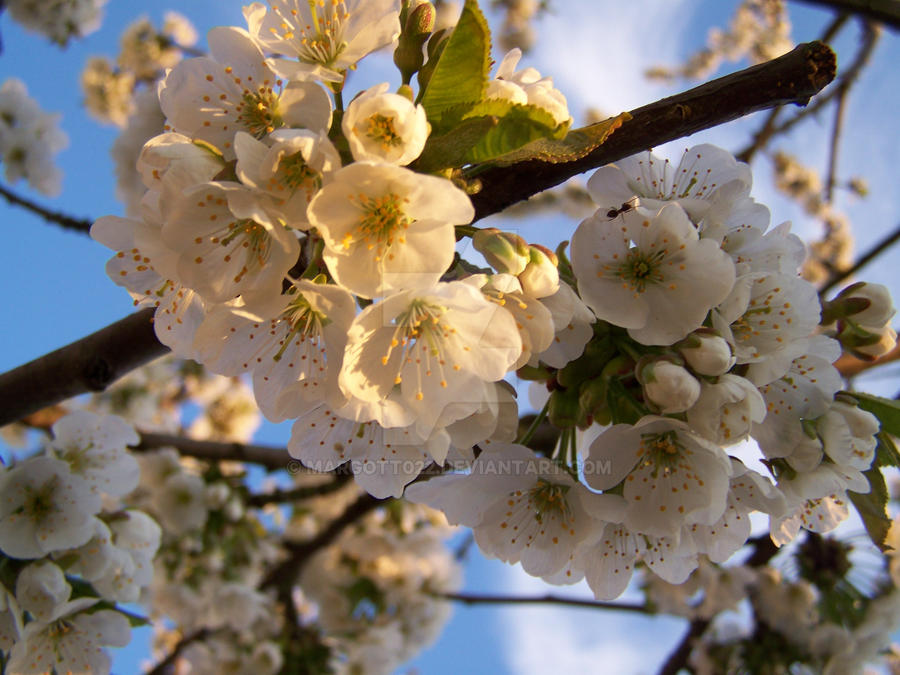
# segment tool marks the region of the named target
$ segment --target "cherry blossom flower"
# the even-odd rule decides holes
[[[43,456],[28,459],[0,476],[0,550],[14,558],[39,558],[50,552],[82,545],[90,539],[94,529],[92,516],[100,510],[101,498],[83,478],[72,474],[67,463],[51,457]]]
[[[398,0],[338,0],[326,3],[301,0],[268,0],[268,7],[257,1],[244,8],[244,14],[251,34],[270,51],[296,58],[294,62],[283,58],[274,60],[274,65],[281,75],[290,79],[315,77],[329,82],[342,82],[342,72],[352,67],[365,55],[391,43],[400,33]]]
[[[583,299],[599,318],[626,328],[632,338],[644,344],[672,344],[700,326],[709,311],[728,297],[734,282],[734,266],[732,260],[714,241],[701,238],[679,205],[666,205],[655,216],[633,210],[621,216],[621,221],[611,221],[600,211],[581,223],[574,234],[571,245],[572,263]]]
[[[339,286],[318,284],[302,279],[294,281],[288,292],[254,302],[252,293],[249,302],[262,310],[263,316],[274,315],[272,319],[264,319],[247,312],[242,302],[223,305],[211,311],[198,330],[195,339],[198,359],[214,372],[230,376],[253,371],[255,397],[263,413],[272,421],[281,421],[304,409],[304,402],[319,402],[337,397],[336,384],[350,324],[354,317],[355,310],[353,297]]]
[[[403,291],[367,308],[356,317],[350,328],[339,384],[346,395],[370,402],[385,400],[398,385],[404,406],[416,412],[421,434],[428,437],[438,419],[453,405],[455,419],[444,419],[449,423],[474,412],[480,407],[486,392],[482,383],[501,380],[521,354],[521,340],[512,315],[488,300],[470,284],[459,282],[439,283],[427,291]]]
[[[133,427],[120,417],[109,415],[99,415],[86,411],[75,411],[62,418],[53,425],[54,441],[49,445],[52,455],[67,462],[73,474],[83,477],[95,492],[99,491],[114,496],[122,496],[130,492],[137,486],[139,478],[139,467],[136,460],[127,450],[128,445],[137,445],[140,439]]]
[[[451,523],[459,523],[472,527],[479,547],[487,554],[512,563],[521,562],[524,570],[534,576],[549,576],[563,568],[576,546],[601,524],[594,519],[603,515],[610,519],[620,516],[623,505],[619,496],[593,494],[552,461],[538,456],[524,446],[498,443],[484,450],[472,467],[470,474],[439,477],[407,487],[406,498],[442,509]]]
[[[163,242],[177,254],[177,279],[210,302],[225,302],[249,290],[260,291],[268,290],[277,295],[280,291],[282,280],[299,256],[300,247],[295,233],[276,220],[254,193],[238,185],[211,183],[196,186],[184,193],[160,231]]]
[[[358,161],[383,162],[400,166],[406,166],[421,154],[431,128],[422,105],[415,105],[406,97],[388,92],[389,84],[383,83],[367,89],[349,104],[342,120],[342,129],[354,158]]]
[[[687,424],[673,419],[648,416],[634,425],[620,424],[608,428],[589,446],[585,458],[585,479],[592,488],[603,490],[613,488],[624,480],[623,495],[628,503],[623,524],[630,530],[662,537],[676,535],[684,524],[710,525],[719,519],[724,511],[731,468],[728,458],[720,447],[696,435]]]
[[[22,673],[44,673],[48,672],[109,674],[111,661],[103,646],[124,647],[131,639],[131,628],[125,616],[119,612],[106,609],[90,613],[81,611],[97,602],[96,598],[80,598],[59,605],[47,621],[32,621],[25,625],[20,641],[13,645],[6,668],[10,675]]]
[[[702,436],[721,445],[730,445],[745,439],[750,433],[752,425],[761,423],[766,416],[766,404],[758,389],[748,380],[737,375],[723,374],[718,377],[716,382],[701,381],[700,394],[694,405],[687,411],[687,420],[691,427]]]
[[[173,131],[210,143],[229,160],[234,158],[234,135],[242,130],[259,139],[283,126],[307,128],[315,132],[328,130],[331,119],[331,101],[324,89],[316,83],[292,80],[286,87],[269,67],[260,48],[246,31],[235,27],[216,27],[207,36],[211,57],[198,57],[184,60],[171,70],[159,88],[160,105]]]
[[[446,179],[418,174],[404,168],[391,165],[360,162],[347,166],[333,174],[333,181],[322,188],[309,204],[308,217],[325,242],[324,260],[335,280],[353,293],[369,298],[403,289],[428,287],[436,283],[452,261],[455,240],[454,225],[467,224],[474,216],[474,210],[467,195]]]
[[[723,222],[737,204],[749,194],[752,178],[748,165],[737,161],[730,153],[713,145],[703,144],[687,149],[676,167],[666,159],[661,159],[648,152],[632,156],[597,170],[588,181],[587,188],[593,200],[604,214],[619,210],[626,204],[633,209],[639,205],[655,212],[671,201],[677,201],[696,224],[705,218]],[[618,213],[606,218],[616,219]]]
[[[267,142],[259,141],[246,132],[238,132],[235,137],[235,150],[237,157],[236,173],[245,185],[264,191],[276,199],[276,207],[284,216],[285,224],[291,228],[304,230],[308,228],[306,211],[309,202],[331,173],[341,167],[341,161],[337,151],[324,132],[318,133],[303,129],[279,129],[268,135]]]
[[[542,298],[541,302],[551,313],[555,331],[554,337],[549,347],[539,354],[540,360],[553,367],[561,368],[571,361],[581,356],[587,343],[593,335],[593,325],[595,318],[591,311],[567,283],[560,283],[558,291],[552,295]]]
[[[498,66],[495,78],[489,81],[484,97],[486,99],[498,98],[521,104],[529,104],[546,110],[553,118],[558,126],[571,121],[565,96],[553,86],[552,77],[542,77],[538,71],[531,67],[516,71],[516,67],[522,56],[522,51],[518,48],[514,48],[505,55]]]

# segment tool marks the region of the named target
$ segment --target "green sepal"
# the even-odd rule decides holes
[[[491,62],[491,38],[487,21],[475,0],[466,0],[460,18],[443,48],[420,99],[430,123],[435,127],[447,109],[462,104],[470,104],[481,100],[486,89]]]
[[[563,163],[580,159],[605,142],[609,136],[625,122],[631,119],[631,114],[624,112],[614,117],[579,129],[570,130],[563,137],[539,138],[492,160],[496,164],[503,166],[535,159],[550,163]]]
[[[548,419],[552,425],[560,429],[576,426],[579,420],[579,396],[577,388],[562,390],[556,390],[552,392],[549,400],[548,413]]]

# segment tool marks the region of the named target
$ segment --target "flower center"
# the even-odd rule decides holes
[[[309,166],[301,153],[297,152],[282,159],[279,164],[280,183],[292,190],[305,189],[308,202],[322,184],[321,174]]]
[[[571,511],[566,498],[570,486],[553,484],[543,478],[539,478],[536,484],[528,492],[528,506],[533,510],[535,519],[540,524],[546,515],[555,515],[559,517],[562,523],[567,523],[572,517]]]
[[[246,260],[240,271],[234,278],[234,282],[238,283],[251,269],[258,269],[264,266],[269,256],[271,241],[269,234],[263,226],[250,219],[241,219],[229,223],[227,234],[219,241],[213,243],[220,243],[224,248],[234,244],[235,247],[246,249]],[[225,262],[230,262],[231,254],[225,256]]]
[[[649,284],[654,284],[662,282],[664,278],[661,272],[661,264],[667,253],[665,250],[647,253],[638,248],[632,248],[629,252],[625,261],[620,264],[614,273],[627,284],[630,289],[639,292],[643,292]]]
[[[57,488],[57,477],[55,476],[39,487],[25,486],[25,499],[22,508],[22,512],[28,517],[37,522],[41,521],[55,511],[54,505],[53,496]]]
[[[309,18],[303,17],[296,11],[291,11],[290,16],[286,16],[280,9],[272,6],[272,10],[281,18],[281,35],[275,27],[271,29],[272,34],[278,39],[294,42],[299,60],[307,63],[331,66],[337,58],[347,48],[347,42],[343,39],[344,25],[350,15],[345,6],[343,0],[308,0]]]
[[[242,95],[242,100],[236,107],[238,113],[237,120],[250,134],[259,139],[272,132],[283,125],[283,121],[278,109],[279,97],[271,87],[262,86],[255,92],[245,89]]]
[[[654,466],[653,475],[656,476],[658,470],[662,469],[666,475],[674,469],[681,458],[684,447],[679,441],[677,433],[673,430],[656,434],[650,433],[641,435],[640,452],[641,458],[640,466]]]
[[[366,133],[367,136],[380,144],[385,151],[393,147],[402,144],[402,139],[394,127],[394,118],[377,113],[370,116],[367,121],[368,125]]]
[[[348,250],[354,241],[363,241],[369,250],[375,249],[376,260],[380,260],[388,248],[394,244],[395,236],[398,243],[404,243],[405,239],[401,234],[397,236],[398,232],[407,229],[413,221],[403,212],[402,204],[407,201],[394,193],[390,193],[377,197],[372,197],[361,194],[355,199],[363,213],[355,232],[346,234],[343,243],[343,247]]]
[[[273,356],[273,360],[278,361],[282,358],[284,352],[292,342],[295,336],[309,337],[314,339],[321,336],[323,327],[331,322],[323,314],[312,308],[308,300],[302,295],[298,295],[283,312],[281,319],[289,324],[289,331],[282,341],[279,351]]]

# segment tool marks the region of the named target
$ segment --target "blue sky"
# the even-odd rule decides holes
[[[716,0],[617,2],[610,0],[556,1],[554,10],[537,25],[541,42],[522,62],[552,77],[566,95],[576,122],[589,105],[613,113],[633,108],[693,85],[687,83],[664,85],[647,83],[640,73],[649,66],[672,62],[701,45],[710,26],[726,24],[735,3]],[[626,673],[652,672],[681,634],[681,623],[667,619],[645,619],[590,611],[540,607],[457,607],[452,621],[436,645],[424,652],[411,666],[426,675],[463,672],[542,673],[561,666],[581,672],[603,670]],[[4,289],[0,371],[5,371],[115,321],[133,310],[128,295],[108,281],[103,269],[110,252],[82,235],[66,232],[0,202],[4,243],[0,250],[0,279]],[[0,82],[13,75],[26,81],[29,92],[46,111],[63,113],[62,124],[71,144],[58,158],[64,173],[62,196],[49,202],[18,184],[12,188],[73,215],[90,218],[123,213],[113,194],[113,170],[108,151],[118,131],[92,122],[80,105],[79,74],[87,57],[98,54],[114,57],[122,28],[142,13],[158,24],[170,3],[154,2],[110,2],[101,30],[63,50],[23,31],[5,15],[0,18],[4,52],[0,56]],[[841,192],[838,205],[852,217],[857,229],[857,249],[862,251],[898,224],[897,160],[900,95],[895,68],[900,58],[896,37],[887,32],[849,105],[841,155],[842,176],[866,175],[872,195],[863,201]],[[466,590],[495,593],[538,593],[554,590],[506,565],[482,559],[474,550],[466,567]],[[818,226],[773,192],[767,160],[754,165],[754,196],[771,207],[774,224],[790,219],[801,236],[816,235]],[[214,25],[244,25],[239,1],[194,0],[177,4],[202,35]],[[741,147],[760,115],[660,147],[674,157],[684,146],[711,141],[732,150]],[[788,144],[817,168],[823,166],[831,118],[826,116],[795,131]],[[546,216],[529,225],[495,216],[490,224],[515,228],[530,240],[556,244],[547,231],[567,239],[577,222]],[[830,15],[803,5],[791,5],[797,43],[816,38]],[[386,77],[396,84],[388,59],[375,57],[348,84],[350,94]],[[900,298],[900,279],[894,271],[898,256],[895,251],[863,276],[889,285]],[[135,659],[146,658],[146,632],[126,659],[117,660],[116,673],[136,672]],[[283,445],[290,427],[266,425],[257,440]],[[892,396],[898,387],[895,369],[892,379],[872,378],[868,388]],[[849,59],[859,31],[850,26],[837,45],[843,58]],[[588,596],[586,587],[557,589],[560,594]],[[723,73],[744,65],[725,64]]]

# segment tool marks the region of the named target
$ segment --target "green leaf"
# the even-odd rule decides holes
[[[453,167],[462,167],[466,162],[467,154],[490,129],[497,125],[499,120],[495,117],[488,116],[469,119],[465,120],[448,132],[439,136],[430,136],[427,141],[422,153],[411,168],[419,172],[432,173],[444,168]]]
[[[900,453],[897,448],[890,435],[887,432],[883,431],[877,435],[878,443],[875,464],[882,467],[887,466],[900,467]]]
[[[562,163],[580,159],[606,141],[610,134],[631,118],[630,113],[624,112],[615,117],[582,128],[569,131],[563,138],[540,138],[492,160],[498,165],[508,165],[534,159],[552,163]]]
[[[850,395],[857,400],[859,407],[873,414],[880,420],[883,430],[895,436],[900,437],[900,401],[880,397],[868,394],[854,392]]]
[[[864,473],[871,487],[869,493],[863,494],[848,491],[847,494],[860,516],[872,542],[883,552],[890,549],[885,544],[885,540],[892,523],[891,518],[887,515],[886,507],[889,497],[884,478],[879,467],[875,466]]]
[[[467,163],[481,163],[491,161],[509,154],[534,141],[543,140],[550,138],[561,138],[566,132],[568,124],[557,125],[551,114],[542,108],[528,104],[517,104],[501,99],[492,99],[479,103],[466,113],[465,118],[470,118],[486,114],[499,117],[497,125],[489,130],[466,155]]]
[[[420,101],[425,109],[429,121],[436,127],[440,127],[440,120],[445,111],[460,104],[471,104],[481,100],[486,89],[491,62],[490,54],[491,48],[490,30],[484,16],[475,0],[466,0],[460,18],[440,56],[437,64]]]

